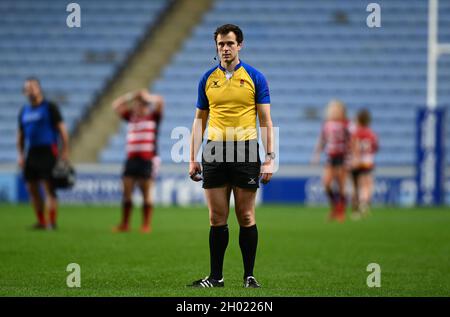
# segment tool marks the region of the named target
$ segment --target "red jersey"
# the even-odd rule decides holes
[[[356,160],[355,165],[359,168],[372,168],[374,165],[374,158],[375,154],[378,150],[378,137],[370,128],[357,126],[353,132],[352,135],[353,142],[357,142],[356,143],[357,148],[355,149],[360,155],[354,155],[354,159]]]
[[[344,156],[348,153],[349,143],[350,139],[350,135],[348,129],[348,122],[341,120],[328,120],[324,122],[321,133],[321,141],[324,146],[326,154],[331,157]]]
[[[141,158],[151,160],[156,156],[156,146],[158,126],[160,119],[159,114],[152,112],[144,117],[135,115],[131,110],[123,114],[122,118],[128,122],[127,141],[126,149],[128,158],[140,157]]]

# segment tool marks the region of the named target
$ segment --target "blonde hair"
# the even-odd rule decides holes
[[[333,99],[328,103],[326,111],[326,119],[329,120],[346,120],[347,118],[346,112],[346,108],[345,104],[341,101],[336,99]]]

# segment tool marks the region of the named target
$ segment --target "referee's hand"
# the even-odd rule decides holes
[[[201,167],[199,162],[190,162],[189,167],[189,175],[192,180],[196,182],[202,180],[201,171],[202,173]]]
[[[261,168],[260,179],[263,184],[267,184],[270,180],[272,176],[274,168],[274,160],[268,159],[262,164]]]

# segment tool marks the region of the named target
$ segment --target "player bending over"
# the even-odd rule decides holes
[[[372,172],[374,168],[374,158],[375,154],[378,150],[378,140],[377,136],[370,127],[371,117],[369,111],[364,109],[359,111],[356,117],[356,125],[351,137],[351,171],[353,188],[352,201],[352,218],[357,219],[368,214],[370,209],[370,205],[372,197],[373,185],[373,179]]]
[[[157,154],[157,135],[159,123],[162,117],[164,102],[161,96],[151,94],[144,89],[134,93],[129,93],[116,99],[112,105],[115,112],[124,120],[128,122],[127,141],[126,150],[127,156],[122,177],[123,187],[122,216],[122,222],[112,230],[118,232],[126,232],[130,230],[130,216],[132,209],[132,194],[136,184],[139,188],[143,197],[143,220],[141,232],[148,233],[152,230],[151,224],[153,209],[151,193],[160,160]]]
[[[331,100],[327,106],[326,119],[323,124],[320,136],[314,154],[313,163],[319,163],[321,151],[325,151],[327,157],[327,161],[324,169],[323,180],[323,184],[331,206],[330,220],[344,221],[345,217],[345,209],[346,203],[345,192],[346,172],[345,163],[349,148],[350,138],[348,130],[348,124],[345,105],[341,101],[335,100]]]

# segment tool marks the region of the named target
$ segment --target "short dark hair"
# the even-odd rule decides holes
[[[370,113],[367,109],[363,109],[359,111],[357,115],[357,122],[362,126],[369,126],[371,121],[371,117]]]
[[[39,79],[35,76],[30,76],[26,78],[24,82],[24,83],[29,81],[33,81],[37,83],[38,83],[39,87],[41,87],[41,84]]]
[[[222,35],[226,35],[230,32],[232,32],[235,34],[237,43],[240,44],[243,42],[243,33],[241,29],[236,25],[232,24],[225,24],[223,25],[218,27],[214,33],[214,39],[217,44],[217,37],[219,34]]]

